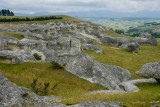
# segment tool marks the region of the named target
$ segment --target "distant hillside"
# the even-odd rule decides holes
[[[144,23],[146,23],[155,22],[160,23],[160,18],[144,18],[146,17],[142,18],[136,17],[132,17],[116,18],[112,18],[102,17],[98,18],[94,17],[88,17],[86,18],[80,18],[82,19],[93,22],[94,23],[102,25],[115,29],[122,29],[126,31],[131,27],[136,27],[144,25]]]
[[[136,27],[131,27],[128,31],[128,32],[130,36],[134,37],[138,36],[141,32],[147,32],[151,34],[157,38],[160,38],[160,23],[155,22],[151,22],[149,23],[144,23],[144,25]]]
[[[42,24],[46,24],[46,23],[54,21],[55,22],[63,22],[67,21],[76,22],[86,22],[83,20],[79,19],[64,15],[47,15],[43,16],[27,16],[29,17],[23,16],[0,16],[0,20],[6,20],[4,19],[9,20],[11,20],[4,23],[12,23],[21,24],[25,22],[27,24],[38,23]],[[40,19],[38,18],[43,19],[45,20],[32,20],[35,19]],[[16,22],[16,19],[20,19],[22,20],[17,20]],[[46,19],[43,18],[47,17],[46,18]],[[3,23],[2,21],[1,23]],[[48,18],[49,17],[51,18]]]

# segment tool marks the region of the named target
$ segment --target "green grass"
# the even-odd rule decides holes
[[[117,47],[111,46],[112,45],[107,45],[96,43],[103,49],[103,53],[101,54],[96,53],[93,51],[85,50],[85,52],[91,56],[94,59],[99,62],[111,65],[116,65],[121,67],[130,71],[132,75],[135,79],[139,78],[141,77],[136,76],[135,73],[137,71],[141,68],[144,64],[152,62],[156,62],[160,61],[160,38],[159,41],[159,45],[157,46],[141,45],[140,48],[139,53],[131,53],[126,50],[122,50]]]
[[[49,95],[52,95],[59,96],[66,99],[67,98],[77,97],[83,94],[88,91],[102,89],[107,89],[102,86],[97,84],[93,84],[72,74],[63,69],[54,69],[52,68],[50,63],[33,63],[29,62],[31,63],[26,63],[13,65],[9,64],[4,64],[0,63],[0,72],[2,72],[9,80],[18,85],[26,87],[31,89],[31,84],[33,80],[33,79],[38,78],[38,81],[42,83],[46,83],[49,82],[50,84],[50,86],[48,90],[49,91]],[[54,90],[52,89],[55,84],[57,84],[57,86]]]
[[[87,95],[83,95],[77,98],[74,98],[63,100],[63,103],[69,103],[73,104],[78,103],[83,101],[96,100],[113,101],[120,101],[122,105],[124,105],[128,107],[150,107],[151,105],[150,101],[151,102],[156,101],[160,101],[159,94],[160,96],[160,84],[154,83],[155,84],[151,83],[147,83],[143,84],[140,84],[138,85],[140,89],[140,91],[138,92],[123,94],[101,94]],[[147,103],[144,103],[145,102]]]
[[[160,96],[160,85],[155,83],[153,84],[138,84],[139,88],[140,86],[140,90],[139,92],[124,94],[115,94],[111,95],[107,94],[84,95],[84,93],[89,91],[103,89],[107,89],[101,86],[96,84],[92,84],[85,80],[81,79],[74,75],[68,72],[63,69],[53,69],[50,67],[48,67],[52,65],[49,63],[25,63],[21,64],[12,65],[8,64],[0,64],[0,72],[1,72],[11,81],[17,84],[18,85],[27,87],[31,89],[31,85],[33,78],[38,78],[38,81],[42,83],[47,82],[51,83],[50,84],[49,91],[49,95],[54,95],[62,97],[62,102],[60,103],[69,104],[75,104],[83,101],[94,100],[116,101],[118,101],[122,102],[120,103],[127,106],[128,107],[150,107],[151,104],[148,102],[159,101],[160,101],[159,94]],[[53,91],[52,88],[55,84],[58,84],[56,88]],[[143,103],[143,102],[147,102],[148,103]]]
[[[120,34],[116,33],[112,31],[108,32],[110,31],[106,31],[101,33],[106,34],[113,37],[123,37],[131,39],[135,39],[135,37],[132,37]]]
[[[70,37],[67,35],[62,35],[62,37]]]
[[[72,37],[77,39],[81,41],[85,41],[84,40],[83,38],[80,38],[73,36]]]
[[[18,40],[22,40],[24,37],[23,36],[18,34],[14,32],[0,32],[0,34],[6,35],[10,35],[9,36],[17,38]]]
[[[134,78],[136,79],[141,78],[137,76],[136,77],[135,72],[141,68],[143,64],[151,62],[156,62],[160,60],[160,44],[158,46],[155,46],[141,45],[141,48],[138,54],[128,52],[127,50],[122,50],[117,47],[115,47],[108,45],[101,44],[97,43],[103,50],[103,53],[101,54],[96,53],[93,51],[85,50],[86,53],[99,62],[104,63],[111,65],[116,65],[129,70]],[[84,101],[95,100],[116,101],[120,101],[122,105],[124,105],[128,107],[150,107],[152,104],[149,102],[160,101],[160,96],[159,98],[160,92],[160,84],[156,83],[145,83],[143,84],[138,84],[138,86],[140,89],[140,91],[138,92],[123,94],[112,94],[114,95],[105,94],[85,95],[83,95],[79,97],[68,99],[63,100],[63,103],[67,104],[68,103],[74,104],[77,103]],[[160,42],[160,40],[159,39],[159,44]]]

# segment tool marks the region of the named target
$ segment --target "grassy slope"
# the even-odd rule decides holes
[[[17,38],[18,40],[22,40],[24,37],[23,36],[13,32],[0,32],[0,34],[6,35],[10,35],[9,36]]]
[[[52,65],[49,63],[25,63],[21,64],[12,65],[6,64],[0,64],[0,72],[1,72],[11,81],[17,84],[17,85],[24,86],[30,88],[31,88],[31,84],[33,79],[38,78],[38,81],[43,83],[45,82],[49,82],[50,84],[49,91],[49,95],[53,95],[62,97],[63,98],[78,97],[78,96],[83,94],[88,91],[100,89],[108,89],[96,84],[91,84],[91,83],[76,76],[70,73],[63,69],[53,69],[50,67],[48,67]],[[58,84],[56,88],[54,90],[52,89],[55,84]]]
[[[160,25],[152,25],[148,26],[142,25],[144,26],[139,26],[132,29],[137,29],[139,33],[140,32],[145,32],[149,30],[153,30],[151,31],[155,30],[159,30],[160,29]],[[134,34],[134,31],[133,32]],[[132,32],[131,31],[131,33],[132,33]]]
[[[90,51],[86,50],[85,52],[91,56],[91,57],[99,62],[104,63],[111,65],[116,65],[129,70],[135,79],[139,78],[139,77],[135,75],[135,72],[139,70],[142,66],[143,65],[150,62],[156,62],[160,61],[160,38],[159,41],[159,46],[156,46],[142,45],[140,47],[139,53],[131,53],[126,50],[122,50],[117,47],[116,47],[109,45],[102,44],[96,43],[103,49],[103,53],[101,54],[95,53],[94,51]]]
[[[14,65],[0,64],[0,72],[1,72],[10,80],[18,85],[23,86],[30,88],[31,88],[30,84],[31,85],[33,78],[38,78],[39,82],[49,82],[50,84],[49,91],[49,95],[54,95],[62,97],[62,103],[69,104],[73,104],[78,103],[83,101],[94,100],[116,101],[121,101],[121,103],[130,107],[148,107],[152,104],[146,103],[142,103],[145,102],[160,101],[159,95],[160,91],[160,85],[158,84],[139,84],[140,91],[135,93],[122,94],[108,95],[101,94],[91,95],[83,95],[85,92],[93,90],[102,89],[107,89],[97,84],[92,84],[84,80],[79,78],[64,70],[62,70],[54,69],[47,67],[51,65],[48,63],[23,63],[25,64],[18,65]],[[135,71],[139,70],[143,64],[150,62],[160,61],[160,46],[156,47],[153,46],[141,45],[141,49],[139,53],[138,54],[134,54],[130,53],[125,50],[119,50],[118,48],[108,45],[104,45],[96,43],[104,50],[103,54],[96,54],[95,52],[86,50],[87,53],[96,60],[100,62],[112,65],[116,65],[124,68],[129,70],[132,74],[135,79],[139,78],[139,77],[135,75]],[[38,23],[45,24],[52,21],[56,22],[63,21],[82,21],[82,20],[74,18],[72,18],[68,16],[63,16],[63,20],[49,20],[36,22]],[[104,32],[110,35],[116,37],[126,37],[126,36],[113,33],[114,32]],[[36,23],[32,21],[33,22],[16,22],[12,24],[14,24],[29,23],[27,24]],[[53,91],[52,88],[57,82],[58,85]],[[10,23],[4,23],[6,27],[10,26]]]
[[[106,34],[113,37],[123,37],[131,39],[135,39],[136,38],[132,37],[120,34],[113,32],[106,31],[101,33]]]
[[[124,105],[128,107],[149,107],[152,105],[148,102],[155,102],[160,101],[159,95],[160,91],[159,88],[160,90],[160,85],[158,84],[139,84],[140,90],[139,92],[136,92],[124,94],[110,94],[112,95],[106,94],[101,94],[87,95],[83,95],[79,97],[75,98],[74,98],[63,100],[63,103],[78,103],[83,101],[96,100],[114,101],[120,101],[122,105]],[[147,103],[144,103],[145,102]]]
[[[63,19],[55,19],[51,20],[39,21],[27,21],[13,22],[0,22],[2,24],[24,24],[22,23],[30,24],[34,23],[47,24],[48,22],[52,22],[53,21],[57,23],[58,22],[63,22],[67,21],[76,22],[86,22],[83,20],[79,19],[64,15],[53,15],[51,16],[63,17]],[[0,18],[11,18],[15,17],[16,19],[16,17],[21,18],[22,17],[23,19],[23,16],[0,16]],[[32,18],[33,17],[37,17],[35,16],[29,16]]]
[[[86,50],[84,51],[88,54],[93,58],[99,62],[104,63],[111,65],[116,65],[129,70],[134,78],[137,79],[141,77],[136,76],[135,72],[139,70],[144,64],[152,62],[156,62],[160,61],[160,38],[159,40],[159,45],[157,46],[155,46],[141,45],[141,48],[138,54],[136,54],[130,53],[125,50],[121,50],[115,47],[108,45],[101,44],[97,43],[103,50],[103,52],[102,54],[98,54],[92,51]],[[140,89],[142,89],[139,92],[126,94],[108,95],[102,95],[88,96],[90,100],[90,97],[94,99],[111,100],[116,101],[120,101],[123,103],[121,104],[127,105],[133,107],[148,107],[152,104],[146,103],[142,103],[145,102],[160,101],[159,95],[160,91],[160,84],[157,83],[153,84],[139,84]]]

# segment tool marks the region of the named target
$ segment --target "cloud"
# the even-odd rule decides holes
[[[74,12],[85,11],[90,11],[107,10],[121,12],[128,12],[147,11],[160,11],[160,1],[158,0],[11,0],[0,0],[0,9],[8,9],[12,10],[16,13],[20,13],[33,14],[37,12],[41,12],[56,13]]]

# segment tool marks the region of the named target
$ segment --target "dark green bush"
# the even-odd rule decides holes
[[[52,68],[57,69],[63,69],[63,67],[59,64],[56,62],[52,61],[51,64],[52,62]]]
[[[33,79],[33,83],[32,81],[31,86],[32,91],[39,95],[46,96],[44,95],[48,95],[48,91],[49,93],[48,89],[50,85],[50,83],[48,82],[45,83],[45,81],[42,85],[42,82],[38,82],[38,79]],[[57,84],[55,87],[56,89]]]
[[[41,60],[41,56],[36,53],[34,53],[33,56],[34,56],[36,60]]]
[[[37,17],[28,17],[20,18],[16,17],[10,18],[0,18],[0,22],[12,22],[25,21],[40,21],[47,20],[60,19],[64,19],[62,17],[50,16],[39,16]]]

